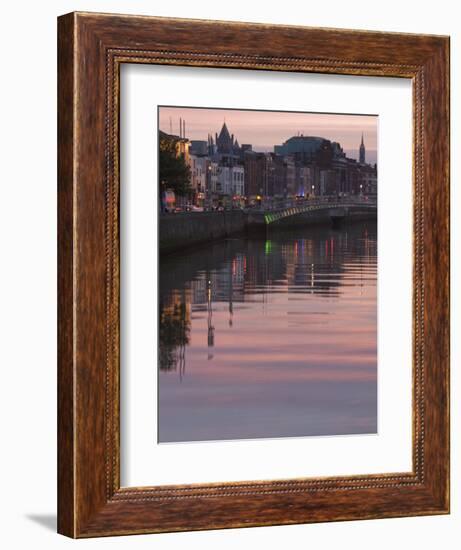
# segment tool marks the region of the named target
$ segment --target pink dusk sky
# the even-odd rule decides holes
[[[316,136],[339,142],[348,155],[357,158],[362,132],[367,153],[367,162],[376,163],[378,117],[374,115],[355,115],[289,112],[194,108],[186,107],[159,107],[159,126],[161,130],[170,133],[170,119],[172,134],[179,134],[179,118],[186,121],[186,137],[191,140],[206,140],[209,133],[213,135],[220,132],[224,120],[230,132],[237,139],[240,145],[244,143],[252,144],[255,150],[264,151],[273,151],[273,146],[281,144],[294,135]]]

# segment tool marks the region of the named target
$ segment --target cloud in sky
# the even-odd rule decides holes
[[[358,150],[363,131],[365,144],[368,152],[373,152],[377,150],[377,139],[378,117],[374,115],[340,114],[306,113],[292,112],[197,108],[185,107],[159,107],[159,128],[168,133],[170,132],[170,120],[172,133],[179,134],[179,118],[186,120],[186,137],[192,140],[206,140],[209,133],[213,135],[220,130],[225,120],[229,130],[238,139],[239,143],[251,143],[255,150],[273,150],[273,145],[282,143],[294,135],[300,134],[323,137],[330,140],[339,142],[344,149],[350,151]]]

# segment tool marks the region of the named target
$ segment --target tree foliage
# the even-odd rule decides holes
[[[160,192],[169,189],[173,190],[176,195],[184,196],[190,192],[190,185],[191,173],[190,168],[186,163],[183,155],[177,156],[176,151],[175,141],[161,136],[159,140],[159,165],[160,187]]]

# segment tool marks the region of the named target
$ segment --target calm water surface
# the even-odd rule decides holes
[[[229,239],[160,259],[159,398],[159,442],[170,442],[275,437],[377,433],[377,305],[376,301],[377,263],[376,223],[355,224],[338,230],[322,227],[273,232],[264,237]]]

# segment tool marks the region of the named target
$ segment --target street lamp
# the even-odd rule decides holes
[[[311,186],[312,190],[312,196],[316,195],[315,194],[314,192],[315,190],[315,185],[313,185]]]
[[[205,193],[206,195],[206,207],[207,209],[211,209],[211,174],[212,168],[211,164],[208,163],[207,170],[207,181]]]

